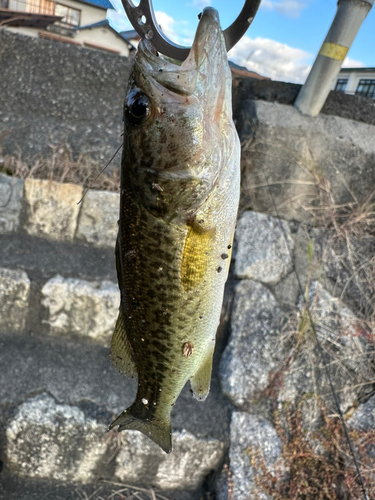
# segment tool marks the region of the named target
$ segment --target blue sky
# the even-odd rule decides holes
[[[230,59],[237,63],[274,79],[303,83],[333,19],[336,11],[336,0],[262,0],[260,8],[252,25],[244,37],[229,54]],[[198,21],[197,15],[205,6],[210,5],[219,11],[222,27],[226,28],[234,21],[244,4],[244,0],[154,0],[153,3],[158,21],[165,33],[175,42],[186,45],[191,44]],[[364,22],[350,50],[344,67],[361,66],[375,67],[375,7],[373,7]],[[108,18],[113,27],[120,31],[132,28],[125,14],[120,0],[111,0],[117,11],[109,11]]]

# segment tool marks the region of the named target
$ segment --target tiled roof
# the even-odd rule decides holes
[[[135,39],[140,38],[140,37],[136,30],[127,30],[129,31],[125,31],[119,32],[119,33],[121,37],[128,41],[132,39]]]
[[[109,0],[76,0],[79,2],[83,3],[97,7],[107,10],[108,9],[114,9],[113,5],[111,3]]]
[[[105,26],[110,26],[108,20],[106,19],[89,25],[79,26],[78,26],[73,29],[77,30],[88,29]]]

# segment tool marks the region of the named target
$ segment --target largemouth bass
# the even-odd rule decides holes
[[[120,430],[133,429],[141,431],[168,453],[172,450],[170,412],[188,379],[196,399],[204,400],[209,392],[216,331],[218,327],[225,283],[227,278],[239,199],[240,177],[240,143],[232,120],[231,77],[224,40],[217,12],[209,7],[203,11],[189,57],[179,66],[160,57],[147,39],[140,42],[130,79],[124,106],[125,138],[121,175],[121,199],[119,229],[116,248],[116,262],[121,301],[119,314],[111,345],[112,359],[118,370],[127,376],[138,377],[138,390],[135,402],[111,424],[110,429],[118,425]]]

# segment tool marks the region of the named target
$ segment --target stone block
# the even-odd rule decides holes
[[[30,281],[26,273],[23,271],[0,268],[0,330],[21,331],[25,328],[26,317],[28,312],[30,291]]]
[[[248,500],[254,498],[261,500],[271,500],[271,496],[264,492],[259,486],[256,481],[256,475],[265,471],[261,469],[257,470],[251,457],[260,453],[266,470],[270,474],[277,475],[284,470],[283,464],[281,456],[282,450],[282,444],[280,439],[271,423],[264,418],[242,412],[233,412],[230,430],[230,445],[229,454],[232,488],[231,496],[228,496],[226,491],[221,491],[225,484],[222,480],[218,485],[218,490],[217,495],[220,499],[241,500]]]
[[[248,278],[268,284],[274,284],[278,282],[292,270],[292,257],[294,246],[289,227],[285,221],[277,219],[273,217],[255,212],[247,211],[242,215],[237,224],[236,233],[237,248],[235,258],[235,264],[234,271],[237,278]]]
[[[375,431],[375,396],[371,396],[366,402],[359,406],[354,412],[351,418],[347,420],[347,425],[352,428],[358,431]]]
[[[120,198],[119,194],[106,191],[98,191],[92,190],[87,192],[84,198],[78,224],[76,236],[79,239],[96,246],[115,246],[118,228]]]
[[[341,205],[361,206],[372,193],[375,182],[375,126],[348,119],[320,114],[313,118],[304,116],[293,106],[267,102],[246,100],[236,118],[240,139],[243,146],[241,154],[242,170],[242,178],[241,205],[263,213],[280,216],[285,219],[318,223],[327,220],[327,206],[334,204],[337,208]]]
[[[231,399],[233,403],[242,408],[250,408],[253,400],[261,397],[270,382],[270,377],[273,372],[277,372],[283,364],[288,348],[281,340],[281,330],[285,316],[272,295],[264,285],[250,280],[243,280],[236,288],[232,312],[231,335],[227,346],[223,354],[220,365],[220,378],[223,392]]]
[[[25,198],[28,205],[25,226],[26,231],[31,235],[50,238],[57,240],[73,240],[75,234],[80,206],[77,204],[81,199],[83,192],[83,187],[72,184],[65,184],[52,181],[35,179],[26,179],[25,184]]]
[[[18,231],[20,215],[22,208],[22,200],[24,183],[23,180],[3,174],[0,174],[0,234],[9,232]]]
[[[120,295],[117,285],[111,281],[89,282],[84,280],[62,277],[58,275],[46,282],[42,289],[42,305],[47,308],[48,316],[45,322],[49,324],[52,334],[77,334],[87,336],[108,345],[116,323],[120,301]]]
[[[173,432],[173,451],[168,455],[148,438],[137,431],[125,431],[122,435],[122,448],[116,459],[116,467],[115,474],[122,482],[138,483],[151,485],[164,490],[180,489],[193,490],[199,487],[203,482],[206,476],[219,465],[223,457],[224,451],[224,444],[216,439],[199,439],[185,430],[180,432]]]
[[[44,393],[21,404],[14,418],[8,423],[6,431],[6,453],[7,465],[14,474],[24,477],[54,479],[59,481],[88,483],[93,480],[96,468],[105,454],[107,447],[105,441],[106,427],[95,420],[87,417],[78,407],[58,403],[51,397]]]

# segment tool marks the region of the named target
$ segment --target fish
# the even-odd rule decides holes
[[[187,380],[196,399],[204,401],[209,393],[216,332],[219,324],[225,284],[228,275],[240,192],[240,142],[232,119],[231,76],[224,39],[217,10],[207,7],[201,15],[194,41],[187,59],[180,65],[164,58],[154,49],[150,40],[140,41],[130,77],[124,104],[124,142],[121,173],[119,230],[115,250],[117,275],[121,298],[119,313],[111,343],[111,357],[116,368],[127,377],[138,378],[136,401],[111,423],[109,430],[117,426],[119,431],[130,429],[142,432],[168,453],[172,450],[171,411]]]

